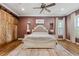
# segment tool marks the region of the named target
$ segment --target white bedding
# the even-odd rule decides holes
[[[46,32],[34,32],[30,35],[25,35],[25,38],[23,39],[24,45],[22,45],[26,48],[54,48],[56,45],[56,39],[54,35],[50,35]]]
[[[34,32],[30,35],[26,35],[24,39],[24,40],[28,40],[34,42],[48,42],[53,40],[57,40],[56,39],[55,35],[50,35],[46,32]]]
[[[32,34],[28,35],[25,36],[25,39],[29,39],[42,41],[47,40],[47,41],[51,40],[55,40],[56,39],[54,35],[50,35],[46,32],[33,32]]]

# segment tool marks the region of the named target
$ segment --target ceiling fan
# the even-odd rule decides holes
[[[48,9],[46,8],[54,6],[56,5],[56,3],[52,3],[47,5],[48,4],[42,3],[40,7],[35,7],[32,9],[41,9],[40,13],[42,13],[44,9],[45,10],[48,12],[52,12]]]

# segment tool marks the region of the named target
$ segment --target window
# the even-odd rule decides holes
[[[77,16],[75,20],[75,35],[78,39],[79,37],[79,16]]]
[[[63,35],[64,28],[63,25],[64,27],[63,23],[64,24],[63,21],[64,20],[58,20],[58,35]]]
[[[76,27],[79,27],[79,17],[77,17],[76,22]]]
[[[43,26],[44,22],[44,19],[36,19],[36,24],[41,25],[42,24]]]

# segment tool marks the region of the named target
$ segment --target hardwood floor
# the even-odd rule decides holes
[[[59,40],[58,43],[60,44],[66,49],[72,53],[76,55],[79,55],[79,45],[78,45],[74,43],[68,42],[70,41],[63,40]]]
[[[23,43],[19,40],[18,40],[11,42],[0,47],[0,56],[2,56],[6,55],[13,50],[20,44]]]
[[[60,49],[61,51],[59,51],[58,52],[56,50],[53,50],[53,49],[26,49],[24,51],[21,51],[23,53],[23,52],[30,52],[26,54],[29,55],[29,53],[31,52],[31,55],[42,55],[43,56],[43,55],[48,55],[48,52],[51,57],[53,55],[53,56],[56,56],[57,55],[59,56],[59,55],[63,55],[64,52],[64,55],[69,55],[69,53],[66,51],[63,52],[63,53],[61,53],[62,50],[61,50],[61,48]],[[15,48],[19,47],[21,43],[22,44],[22,42],[18,40],[17,41],[13,41],[13,42],[7,44],[2,46],[2,47],[0,47],[0,54],[2,56],[8,55],[11,51],[15,50]],[[75,55],[79,55],[79,45],[76,45],[77,44],[72,43],[65,40],[60,40],[58,41],[58,44],[62,45],[64,48],[73,54]],[[38,53],[35,53],[35,52],[38,52]],[[65,52],[67,52],[67,54]],[[18,51],[18,50],[17,50]],[[39,54],[38,54],[39,53]],[[61,54],[60,53],[61,53]]]

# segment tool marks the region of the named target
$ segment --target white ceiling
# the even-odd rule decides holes
[[[10,10],[19,16],[64,16],[69,14],[78,9],[79,9],[79,3],[57,3],[55,4],[57,5],[47,8],[51,10],[51,12],[50,13],[46,11],[43,11],[40,15],[40,10],[42,9],[33,9],[34,7],[38,7],[42,4],[40,3],[2,3],[2,5]],[[22,12],[22,7],[24,9]],[[47,4],[49,4],[48,2]]]

